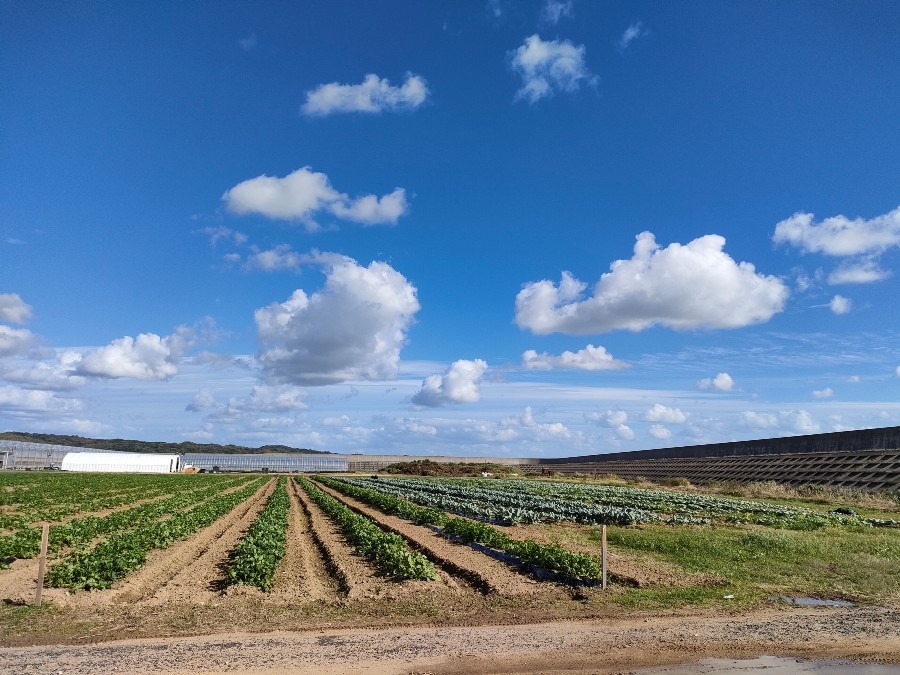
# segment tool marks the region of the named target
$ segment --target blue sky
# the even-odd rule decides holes
[[[896,2],[492,2],[322,2],[0,3],[0,429],[153,440],[285,444],[344,452],[534,456],[556,456],[900,425],[900,278],[900,100]]]

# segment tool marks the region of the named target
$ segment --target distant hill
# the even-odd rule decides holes
[[[0,440],[10,440],[110,450],[160,454],[193,453],[247,454],[293,453],[298,454],[334,454],[327,451],[291,447],[282,445],[267,445],[256,448],[235,445],[203,444],[191,442],[174,443],[120,439],[98,439],[69,435],[45,434],[18,432],[2,432],[0,436]]]

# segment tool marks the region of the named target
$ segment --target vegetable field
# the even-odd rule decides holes
[[[514,603],[585,601],[638,606],[649,597],[675,605],[710,602],[728,596],[756,603],[771,594],[769,580],[777,569],[780,591],[865,599],[900,595],[900,531],[892,513],[861,514],[831,506],[729,498],[696,492],[536,480],[335,476],[54,474],[0,472],[0,599],[26,605],[34,596],[41,521],[50,523],[45,598],[60,607],[91,608],[97,605],[148,608],[217,605],[221,602],[258,606],[341,607],[388,598],[397,606],[428,604],[431,613],[497,598]],[[609,527],[609,592],[599,591],[602,574],[600,529]],[[845,559],[837,557],[841,548],[825,543],[846,542]],[[822,566],[809,562],[810,555],[822,557]]]

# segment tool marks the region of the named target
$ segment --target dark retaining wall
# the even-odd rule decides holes
[[[797,453],[822,453],[879,450],[900,450],[900,427],[881,428],[788,437],[701,445],[581,456],[576,457],[540,459],[538,463],[547,465],[572,463],[625,461],[695,457],[713,457],[792,454]]]
[[[830,485],[892,491],[900,491],[900,427],[885,428],[781,438],[564,458],[541,459],[538,466],[523,467],[528,473],[597,474],[614,474],[624,478],[644,478],[654,481],[682,477],[696,483],[715,481],[749,482],[770,480],[793,485],[807,484]]]

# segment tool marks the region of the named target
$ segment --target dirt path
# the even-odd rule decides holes
[[[71,675],[114,673],[197,675],[226,672],[237,675],[266,674],[321,674],[428,673],[447,675],[463,673],[624,673],[666,664],[697,664],[698,659],[711,657],[747,659],[765,654],[803,658],[852,658],[865,663],[900,664],[900,610],[884,608],[784,608],[769,608],[743,616],[718,616],[713,613],[584,622],[559,622],[527,625],[442,628],[409,628],[385,630],[336,630],[256,635],[228,634],[205,637],[135,640],[83,646],[0,648],[0,673],[27,675],[50,672]],[[850,672],[849,666],[827,668],[827,673]],[[898,665],[877,672],[900,672]]]
[[[297,492],[300,488],[294,480],[289,479],[287,485],[290,501],[289,526],[287,531],[285,556],[276,572],[274,583],[270,596],[282,601],[295,601],[312,600],[335,601],[339,598],[338,584],[328,571],[326,562],[313,537],[309,518],[303,510]]]
[[[473,580],[476,586],[487,592],[494,592],[506,597],[511,597],[539,592],[545,593],[554,588],[552,584],[538,582],[518,572],[513,568],[465,545],[452,543],[429,527],[416,525],[404,519],[384,513],[357,500],[342,494],[319,483],[320,488],[341,501],[354,510],[372,519],[385,528],[402,536],[410,541],[427,556],[451,573]]]

